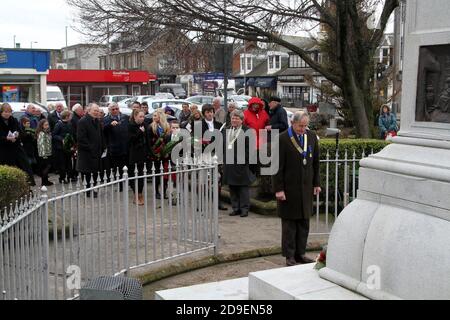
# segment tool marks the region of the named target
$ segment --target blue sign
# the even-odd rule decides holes
[[[203,83],[204,81],[223,80],[224,78],[224,77],[223,73],[198,73],[193,75],[194,79],[194,83],[199,84]]]
[[[34,69],[38,72],[45,72],[49,69],[50,63],[50,52],[41,50],[11,49],[4,49],[0,51],[0,68],[19,69]]]

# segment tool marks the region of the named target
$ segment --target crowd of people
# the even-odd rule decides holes
[[[229,103],[227,111],[223,108],[221,98],[216,98],[211,105],[205,104],[201,109],[196,105],[184,104],[177,119],[171,106],[154,111],[152,118],[148,116],[149,108],[146,103],[135,102],[131,107],[133,111],[131,118],[121,113],[118,105],[114,102],[108,106],[108,115],[104,114],[99,106],[93,103],[85,107],[79,104],[74,105],[71,110],[64,110],[63,104],[56,104],[46,119],[36,107],[30,104],[19,120],[12,117],[12,107],[6,102],[1,107],[0,136],[2,149],[0,163],[19,167],[28,174],[30,185],[35,185],[34,175],[40,176],[42,186],[54,185],[48,178],[50,171],[57,173],[59,183],[66,184],[77,180],[80,174],[88,189],[98,180],[98,173],[112,170],[122,176],[124,167],[137,168],[140,176],[146,163],[149,169],[154,166],[158,174],[162,161],[164,169],[168,167],[170,155],[165,148],[181,128],[193,131],[196,122],[201,122],[202,134],[209,130],[217,130],[232,127],[232,115],[237,109],[236,102]],[[264,108],[264,102],[258,98],[253,98],[250,102],[250,108],[243,113],[243,124],[247,127],[256,130],[278,128],[282,131],[287,129],[287,115],[275,96],[270,103],[271,118]],[[137,204],[143,204],[142,188],[144,184],[140,180],[136,189],[133,184],[132,188],[136,193]],[[162,198],[158,179],[156,198]],[[164,183],[162,193],[166,199],[167,183]],[[130,176],[134,176],[134,170],[129,170]],[[220,209],[225,207],[220,203]]]
[[[170,147],[182,141],[181,129],[187,129],[194,136],[196,126],[201,128],[203,149],[213,142],[214,136],[208,140],[203,138],[206,132],[220,131],[225,142],[223,152],[230,152],[235,159],[242,149],[238,145],[240,134],[245,135],[245,161],[226,162],[220,167],[219,192],[222,184],[229,186],[232,211],[229,216],[247,217],[250,207],[249,187],[255,180],[258,173],[250,164],[247,156],[252,148],[260,148],[274,129],[280,131],[279,148],[280,168],[272,178],[278,204],[278,211],[282,221],[282,238],[283,252],[288,265],[306,261],[304,255],[309,227],[309,219],[312,213],[312,195],[319,193],[319,147],[315,134],[306,129],[309,123],[309,116],[296,112],[290,128],[287,116],[279,98],[273,97],[267,102],[255,97],[250,100],[248,109],[243,112],[232,102],[225,111],[219,98],[201,107],[185,104],[176,119],[174,109],[169,107],[158,109],[150,116],[148,106],[135,101],[131,107],[133,111],[130,117],[121,113],[117,103],[110,103],[107,116],[96,103],[92,103],[85,107],[78,104],[66,111],[59,103],[46,119],[30,105],[23,116],[18,120],[13,117],[11,106],[7,103],[0,105],[0,163],[21,168],[28,174],[30,184],[34,185],[34,174],[39,174],[43,186],[53,185],[48,178],[51,169],[58,173],[60,183],[67,184],[81,176],[89,197],[98,197],[97,193],[90,188],[98,182],[110,179],[101,172],[113,172],[122,178],[124,166],[129,167],[128,173],[130,177],[143,176],[145,166],[154,173],[167,172],[171,159]],[[141,178],[130,182],[135,205],[144,205],[143,189],[145,181]],[[155,179],[157,199],[168,199],[167,188],[170,179],[174,182],[172,175],[166,174],[161,185],[161,179]],[[251,143],[249,137],[245,134],[247,130],[254,130],[257,144]],[[225,206],[219,201],[219,210],[227,210]],[[260,135],[265,130],[269,135]]]

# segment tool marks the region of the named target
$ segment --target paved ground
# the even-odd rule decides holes
[[[144,300],[153,300],[156,291],[171,289],[205,283],[234,279],[248,276],[249,273],[259,271],[277,268],[285,267],[285,259],[280,255],[264,257],[222,264],[193,271],[158,281],[150,284],[144,287]],[[312,260],[317,256],[318,252],[312,252],[307,254]]]
[[[61,288],[65,267],[71,264],[80,265],[83,273],[108,274],[115,270],[121,270],[123,258],[118,252],[123,252],[123,240],[117,231],[118,221],[124,221],[119,209],[108,214],[113,203],[116,208],[123,208],[120,194],[117,189],[112,197],[108,190],[102,189],[97,200],[81,198],[79,204],[74,196],[71,202],[57,203],[55,208],[51,207],[49,211],[66,212],[65,220],[74,223],[74,237],[67,235],[67,243],[59,241],[56,249],[54,241],[50,241],[50,270],[55,272],[53,265],[57,264],[58,284],[55,278],[51,276],[51,293],[56,285]],[[198,244],[188,243],[192,238],[202,241],[206,234],[210,234],[210,216],[202,214],[189,214],[182,219],[177,214],[183,210],[187,204],[189,209],[192,205],[191,191],[189,197],[183,205],[174,207],[168,206],[168,199],[162,212],[160,199],[154,204],[149,195],[147,215],[143,207],[138,208],[132,204],[130,191],[129,205],[130,243],[129,258],[131,265],[137,265],[154,260],[159,260],[174,254],[182,254],[187,251],[196,249]],[[231,207],[226,211],[219,211],[219,254],[232,254],[262,248],[280,247],[281,242],[281,223],[280,218],[249,213],[248,218],[230,217]],[[145,299],[153,299],[154,291],[246,276],[250,272],[280,267],[284,266],[284,259],[280,256],[274,256],[224,264],[206,268],[154,282],[145,288]],[[312,248],[320,248],[327,240],[327,234],[331,227],[332,217],[329,218],[330,225],[326,226],[324,216],[320,214],[320,219],[311,218],[311,234],[307,245]],[[187,258],[179,258],[160,262],[132,271],[132,275],[143,274]],[[213,255],[212,249],[189,254],[188,259],[198,259]],[[76,212],[80,212],[80,233],[77,237],[78,225]],[[60,193],[61,187],[57,186],[56,195]],[[186,237],[182,234],[181,230],[186,230]],[[150,182],[148,193],[152,193]],[[318,254],[314,253],[309,256],[313,258]],[[53,196],[53,187],[49,195]],[[58,180],[53,176],[52,181]],[[86,266],[86,261],[90,261]]]

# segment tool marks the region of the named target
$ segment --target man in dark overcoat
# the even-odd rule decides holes
[[[305,256],[307,242],[309,231],[309,221],[313,211],[313,201],[314,197],[321,192],[320,184],[319,169],[320,162],[319,155],[319,146],[318,139],[315,133],[307,129],[309,124],[309,116],[305,113],[301,112],[297,112],[294,116],[292,127],[279,135],[279,169],[277,174],[273,176],[273,185],[278,203],[278,213],[282,221],[282,252],[288,266],[294,265],[297,263],[307,263],[312,261]]]
[[[98,172],[102,170],[101,163],[102,155],[105,149],[105,145],[103,136],[102,127],[99,120],[100,113],[100,109],[98,105],[94,103],[89,105],[89,112],[78,122],[77,133],[78,152],[77,171],[81,173],[87,184],[87,188],[90,188],[91,179],[93,179],[95,185],[98,176]],[[96,197],[96,193],[94,191],[94,197]],[[87,196],[91,196],[89,192]]]
[[[251,143],[248,135],[246,135],[248,128],[243,125],[244,116],[243,111],[236,110],[231,113],[231,127],[223,131],[224,153],[224,161],[222,182],[229,186],[232,209],[230,216],[234,216],[247,217],[250,207],[250,202],[249,187],[256,179],[255,175],[250,169],[250,147],[255,145],[256,137],[253,139],[253,143]],[[253,130],[247,133],[253,134]]]
[[[128,165],[128,150],[129,148],[128,143],[129,117],[121,113],[118,104],[114,102],[109,105],[109,115],[104,118],[104,134],[107,145],[107,152],[109,160],[109,168],[105,168],[109,171],[112,169],[114,173],[118,170],[121,179],[123,174],[123,168]]]

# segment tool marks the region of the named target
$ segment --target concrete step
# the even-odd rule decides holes
[[[349,290],[343,288],[331,282],[320,278],[317,270],[314,269],[315,263],[268,270],[249,274],[248,282],[249,286],[248,291],[250,300],[366,300],[366,298]]]
[[[209,283],[180,288],[172,289],[161,291],[157,291],[155,294],[155,300],[248,300],[248,277]]]

